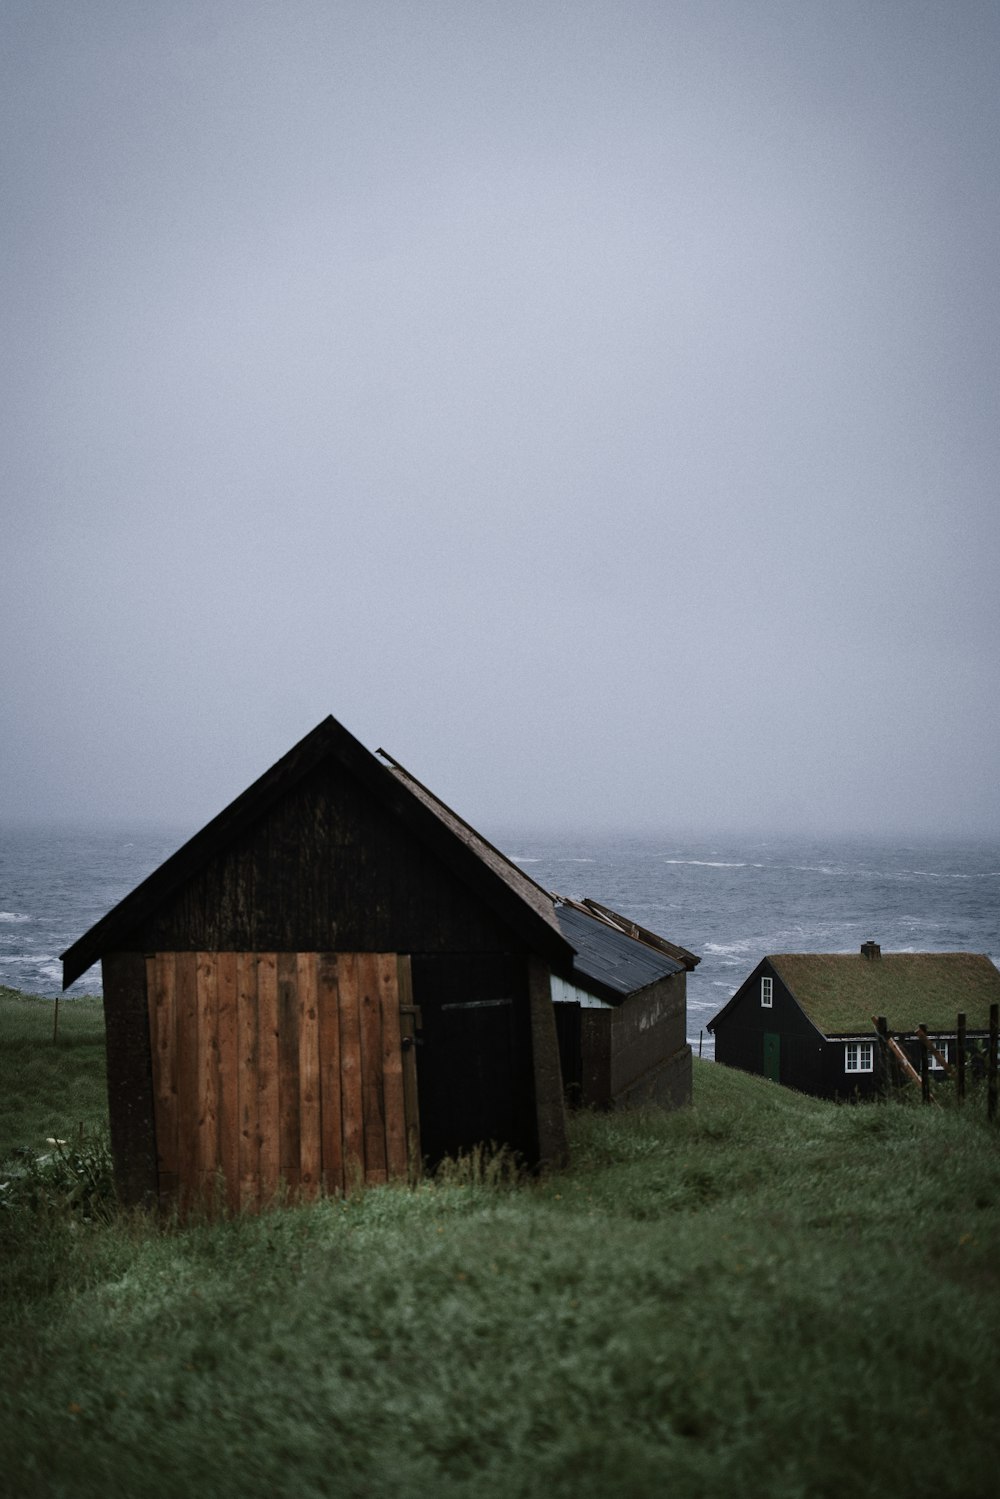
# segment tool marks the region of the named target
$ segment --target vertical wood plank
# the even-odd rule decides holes
[[[328,1192],[344,1191],[343,1148],[341,1110],[341,1079],[338,959],[335,953],[318,954],[317,973],[317,1003],[319,1023],[322,1182]]]
[[[420,1134],[418,1080],[415,1037],[418,1017],[413,1001],[412,973],[410,955],[401,953],[397,958],[397,986],[400,1017],[400,1041],[402,1057],[402,1081],[408,1174],[411,1182],[416,1182],[422,1174],[422,1159]]]
[[[992,1003],[989,1010],[989,1052],[987,1074],[987,1116],[990,1121],[996,1119],[998,1099],[998,1039],[1000,1039],[1000,1005]]]
[[[560,1168],[568,1162],[568,1144],[564,1100],[549,969],[540,959],[531,956],[528,961],[528,983],[531,1025],[531,1038],[539,1162]]]
[[[224,950],[216,955],[217,979],[218,1097],[218,1158],[225,1185],[225,1199],[228,1212],[238,1212],[240,1199],[239,1171],[238,1040],[238,992],[237,953]]]
[[[344,1190],[350,1190],[363,1181],[365,1164],[361,1072],[361,1040],[358,963],[357,954],[340,954],[338,962],[340,1009],[340,1046]]]
[[[258,954],[257,967],[258,1023],[258,1093],[259,1189],[261,1206],[268,1205],[277,1191],[280,1175],[279,1126],[279,1079],[277,954],[270,952]]]
[[[214,954],[201,952],[197,956],[199,1105],[197,1159],[200,1199],[207,1208],[213,1205],[216,1174],[219,1162],[218,1109],[219,1072],[218,1061],[218,973]]]
[[[157,1149],[158,1193],[161,1207],[167,1207],[177,1190],[178,1176],[177,1028],[175,982],[175,956],[170,953],[157,953],[147,959],[147,984],[153,1076],[155,1130]]]
[[[258,1205],[260,1197],[260,1151],[259,1118],[257,956],[252,953],[239,953],[237,957],[237,1031],[238,1065],[237,1073],[239,1142],[238,1149],[239,1205],[244,1210],[251,1210]]]
[[[385,1118],[385,1142],[387,1174],[390,1180],[406,1179],[408,1172],[398,985],[396,954],[379,954],[376,961],[377,978],[381,1018],[382,1056],[381,1062]]]
[[[199,1193],[199,1129],[200,1107],[199,1030],[197,972],[197,953],[181,952],[175,955],[175,990],[177,1094],[178,1163],[178,1207],[183,1215],[196,1203]]]
[[[371,1184],[384,1184],[387,1178],[385,1115],[382,1072],[383,1055],[378,960],[378,955],[371,953],[358,954],[360,1024],[361,1032],[361,1071],[364,1138],[365,1180]]]
[[[320,1184],[322,1161],[321,1138],[321,1099],[318,1004],[317,953],[307,952],[297,954],[299,1113],[299,1163],[301,1188],[306,1197],[314,1196]]]
[[[295,952],[279,952],[277,957],[278,1011],[279,1113],[279,1173],[292,1197],[297,1195],[301,1178],[300,1155],[300,1105],[297,970],[297,960]]]

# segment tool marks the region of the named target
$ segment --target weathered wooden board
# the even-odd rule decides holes
[[[341,1103],[342,1111],[344,1189],[349,1190],[364,1180],[364,1144],[361,1063],[361,1030],[359,1004],[358,959],[357,954],[341,954],[338,959],[340,1007]]]
[[[266,1207],[278,1190],[280,1174],[279,1127],[279,1076],[277,955],[271,951],[257,955],[258,1029],[258,1128],[259,1150],[259,1202]]]
[[[236,954],[237,964],[237,1050],[239,1207],[249,1209],[258,1205],[260,1190],[259,1079],[258,1029],[259,1008],[258,999],[258,962],[255,953]]]
[[[314,952],[297,954],[299,1107],[299,1165],[301,1186],[304,1196],[314,1196],[321,1181],[322,1165],[321,1103],[317,972],[317,956]]]
[[[146,967],[160,1194],[165,1204],[179,1194],[180,1208],[246,1210],[270,1203],[280,1189],[298,1197],[406,1178],[412,1167],[415,1101],[405,1089],[399,975],[407,971],[395,954],[202,952],[150,954]]]
[[[159,1188],[161,1201],[176,1192],[178,1181],[177,1017],[176,1012],[177,991],[174,954],[160,954],[147,958],[147,988],[150,1016],[150,1030],[154,1085],[154,1110]]]
[[[317,961],[317,1002],[319,1025],[320,1099],[322,1180],[326,1192],[339,1192],[344,1189],[343,1132],[341,1105],[341,1062],[338,960],[335,954],[319,954]]]

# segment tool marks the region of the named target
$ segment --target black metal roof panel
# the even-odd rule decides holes
[[[561,904],[555,908],[562,933],[576,950],[572,974],[579,978],[581,987],[587,987],[589,980],[618,997],[624,998],[667,976],[683,971],[684,965],[665,954],[613,929],[597,918],[586,914],[577,907]]]

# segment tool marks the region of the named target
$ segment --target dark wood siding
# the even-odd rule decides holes
[[[423,1155],[432,1163],[484,1142],[505,1142],[531,1162],[537,1159],[538,1144],[526,960],[519,954],[481,956],[467,953],[415,953],[411,958],[414,1003],[420,1008],[421,1028],[417,1036],[417,1078]]]
[[[158,1187],[154,1111],[153,1060],[148,1019],[146,966],[142,953],[111,952],[102,959],[110,1135],[117,1189],[123,1201],[130,1204],[155,1203]]]
[[[691,1101],[691,1059],[686,1037],[686,972],[667,976],[612,1008],[591,1008],[567,1002],[554,1005],[567,1101],[572,1105],[600,1108],[654,1102],[673,1108]]]
[[[627,1000],[611,1013],[610,1089],[612,1098],[616,1099],[628,1093],[642,1077],[655,1069],[666,1059],[686,1046],[686,973],[682,972],[664,978]]]
[[[509,930],[429,848],[406,834],[397,818],[342,769],[323,763],[266,813],[261,820],[216,856],[132,933],[124,945],[139,951],[195,950],[212,951],[505,951],[516,945]]]

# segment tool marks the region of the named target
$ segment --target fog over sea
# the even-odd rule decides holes
[[[960,950],[987,953],[1000,965],[1000,838],[981,840],[715,836],[506,834],[490,829],[490,839],[545,889],[570,897],[592,896],[702,957],[688,981],[688,1033],[694,1047],[713,1054],[705,1026],[765,954],[792,951],[853,951],[871,937],[886,950]],[[188,834],[167,829],[0,827],[0,984],[45,996],[61,990],[59,954],[179,846]],[[69,995],[101,992],[99,966],[73,985]]]

